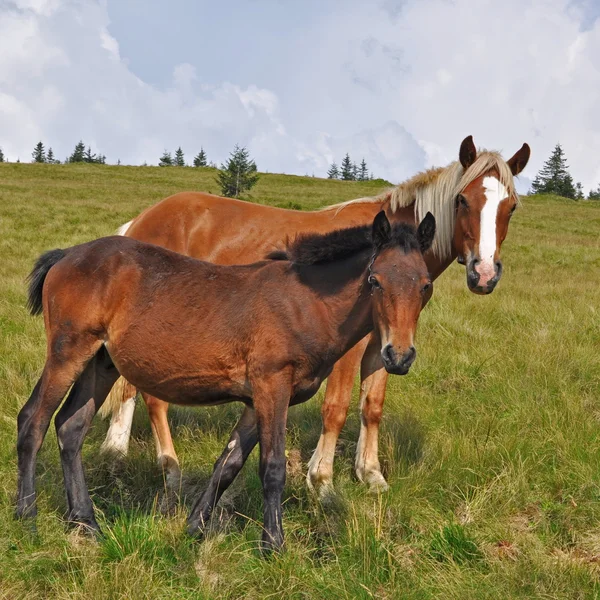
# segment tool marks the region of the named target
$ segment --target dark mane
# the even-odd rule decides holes
[[[347,258],[351,255],[373,247],[371,224],[332,231],[324,234],[311,233],[298,235],[292,240],[287,239],[285,248],[272,251],[267,255],[267,259],[278,260],[287,260],[296,264],[309,265],[326,263]],[[390,241],[378,250],[398,245],[406,254],[414,250],[421,251],[414,226],[404,223],[392,225],[391,237]]]

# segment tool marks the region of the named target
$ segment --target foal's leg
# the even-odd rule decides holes
[[[177,489],[179,486],[181,475],[178,458],[174,448],[167,418],[169,403],[163,401],[146,393],[141,393],[147,407],[156,448],[158,465],[165,471],[167,486],[172,489]]]
[[[388,485],[381,472],[378,454],[378,440],[379,426],[382,416],[388,374],[383,367],[380,354],[380,342],[374,339],[367,348],[361,364],[361,426],[359,439],[357,447],[355,467],[357,476],[360,481],[369,485],[371,491],[382,492],[388,490]]]
[[[228,444],[214,466],[213,473],[203,494],[195,504],[188,518],[188,526],[187,530],[190,535],[197,536],[202,534],[207,525],[213,510],[224,492],[231,484],[241,469],[250,453],[258,441],[258,435],[255,410],[246,406],[230,437]]]
[[[321,408],[322,418],[322,432],[316,448],[308,465],[307,482],[310,489],[319,491],[320,497],[325,497],[332,491],[333,483],[333,464],[337,439],[346,421],[355,377],[368,340],[366,337],[342,357],[336,364],[328,379],[324,401]]]
[[[19,413],[17,423],[18,427],[17,444],[18,466],[18,485],[16,513],[18,517],[35,516],[37,511],[35,505],[35,470],[37,454],[41,446],[49,425],[51,418],[80,371],[98,347],[87,348],[87,352],[74,352],[73,347],[67,348],[64,342],[62,346],[54,340],[49,340],[48,347],[56,350],[47,359],[43,372],[30,397]]]
[[[68,520],[73,523],[83,525],[93,531],[99,531],[99,527],[95,519],[92,502],[86,485],[81,455],[82,446],[94,416],[102,404],[119,375],[105,349],[101,349],[89,363],[74,385],[65,403],[57,415],[55,421],[68,504]]]
[[[289,402],[289,386],[279,383],[254,392],[254,399],[260,446],[260,464],[259,471],[263,488],[264,515],[263,524],[262,547],[263,553],[280,550],[284,542],[284,536],[282,524],[282,510],[281,501],[286,479],[285,441],[287,417]]]

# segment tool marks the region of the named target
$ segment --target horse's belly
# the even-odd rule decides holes
[[[172,403],[183,404],[214,404],[236,399],[245,400],[250,392],[246,377],[245,366],[223,365],[222,363],[189,353],[161,356],[158,351],[146,347],[131,349],[124,339],[123,343],[113,344],[108,342],[106,346],[117,369],[126,379],[140,390]]]

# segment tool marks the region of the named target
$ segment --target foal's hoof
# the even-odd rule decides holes
[[[263,558],[268,559],[273,557],[282,553],[284,549],[284,544],[283,539],[278,540],[274,541],[271,537],[266,534],[264,534],[260,544],[260,553]]]
[[[84,536],[95,539],[99,541],[104,537],[101,529],[94,517],[78,518],[75,516],[70,516],[68,519],[68,526]]]
[[[206,527],[196,524],[188,524],[186,528],[186,532],[188,536],[195,540],[199,542],[204,540],[206,536],[207,531]]]

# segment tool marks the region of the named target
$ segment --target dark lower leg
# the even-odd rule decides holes
[[[75,376],[74,369],[54,364],[48,360],[42,374],[29,399],[18,414],[17,454],[18,458],[18,483],[16,517],[32,517],[36,515],[35,472],[37,455],[49,426],[52,416],[67,392]]]
[[[281,501],[286,478],[285,437],[287,414],[287,405],[281,414],[273,413],[273,417],[270,421],[259,420],[260,444],[260,475],[263,487],[264,505],[264,518],[262,542],[263,552],[269,553],[274,550],[280,550],[284,542],[284,537],[282,523],[282,510]]]
[[[212,475],[204,492],[193,508],[188,518],[188,534],[197,536],[202,533],[208,522],[213,510],[223,493],[230,485],[238,474],[250,453],[258,441],[255,411],[247,406],[231,435],[227,446],[215,464]]]
[[[91,361],[73,387],[67,400],[57,416],[55,422],[59,444],[68,505],[68,520],[73,523],[82,525],[96,532],[99,528],[94,516],[93,505],[86,485],[81,455],[82,445],[94,416],[109,392],[119,374],[107,358],[105,351],[101,350]]]

